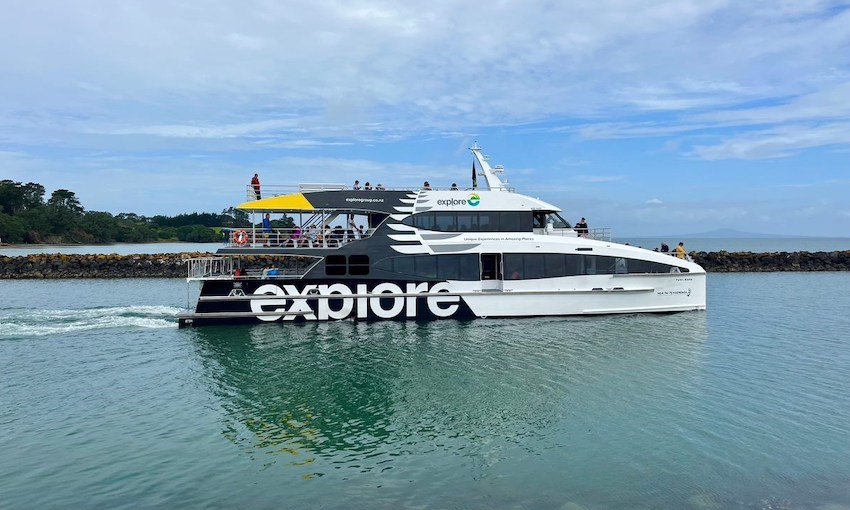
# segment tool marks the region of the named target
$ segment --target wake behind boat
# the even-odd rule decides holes
[[[492,168],[478,144],[471,148],[473,155],[473,186],[468,189],[395,188],[361,189],[331,184],[299,184],[298,191],[254,200],[254,189],[248,188],[249,200],[237,207],[253,215],[284,214],[294,220],[291,229],[262,228],[256,220],[249,228],[232,231],[215,257],[188,259],[188,280],[201,282],[200,294],[195,310],[178,315],[180,327],[214,324],[295,321],[418,319],[555,316],[702,310],[706,309],[705,270],[697,264],[670,255],[612,242],[609,229],[575,229],[560,216],[560,208],[516,192],[500,179],[501,167]],[[277,260],[273,267],[255,267],[250,264],[258,255]],[[484,186],[477,187],[478,177],[484,177]]]

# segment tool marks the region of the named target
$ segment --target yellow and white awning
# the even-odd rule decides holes
[[[240,204],[237,208],[241,210],[254,211],[262,210],[263,211],[293,211],[314,210],[315,208],[308,200],[303,193],[295,193],[293,194],[283,195],[257,200],[250,201]]]

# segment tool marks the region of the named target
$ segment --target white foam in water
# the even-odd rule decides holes
[[[113,307],[69,309],[35,310],[23,309],[3,310],[0,314],[0,338],[4,338],[51,335],[79,331],[118,328],[164,328],[177,327],[175,317],[182,309],[168,306],[127,306],[125,307]]]

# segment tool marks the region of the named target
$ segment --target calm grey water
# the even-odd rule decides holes
[[[184,282],[174,280],[0,281],[0,508],[527,508],[532,509],[735,508],[850,509],[850,295],[850,273],[709,274],[707,312],[561,319],[446,321],[427,323],[332,323],[177,330],[174,316],[188,299]]]

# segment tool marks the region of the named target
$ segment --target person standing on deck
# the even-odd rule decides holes
[[[679,242],[678,246],[675,249],[675,253],[677,257],[684,260],[687,252],[683,244],[683,242]]]
[[[259,178],[257,173],[255,173],[251,181],[251,186],[253,187],[256,198],[256,200],[260,200],[261,198],[260,183]]]
[[[263,230],[265,239],[268,245],[272,231],[271,222],[269,213],[266,213],[262,221]]]
[[[588,225],[585,218],[583,216],[580,221],[576,223],[574,229],[580,237],[588,237],[589,231]]]

